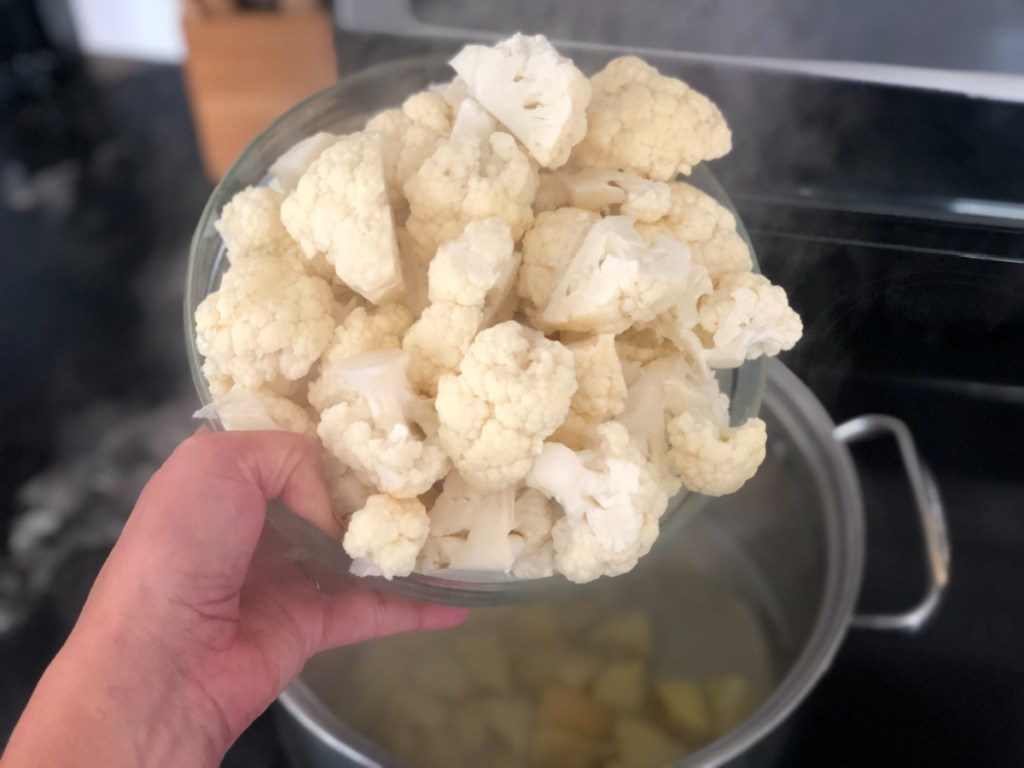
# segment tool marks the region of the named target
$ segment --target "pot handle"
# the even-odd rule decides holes
[[[853,617],[851,625],[862,629],[916,631],[925,625],[937,609],[949,580],[950,562],[950,550],[944,508],[934,478],[918,454],[911,432],[904,422],[891,416],[871,414],[857,417],[835,427],[833,434],[837,440],[847,445],[881,436],[890,435],[895,439],[913,495],[921,527],[928,580],[927,592],[917,606],[905,612],[892,614],[858,614]]]

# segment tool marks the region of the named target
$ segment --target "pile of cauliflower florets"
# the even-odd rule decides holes
[[[458,76],[372,118],[364,130],[344,137],[321,133],[299,142],[270,168],[270,186],[246,188],[225,205],[218,223],[231,267],[194,315],[214,412],[228,429],[285,429],[321,440],[325,471],[354,573],[387,577],[463,570],[530,579],[560,573],[577,583],[629,571],[651,547],[670,498],[683,489],[719,496],[734,491],[755,473],[765,454],[765,423],[755,418],[731,427],[726,396],[718,388],[713,369],[739,367],[745,360],[791,348],[803,330],[782,289],[755,273],[732,215],[714,199],[675,177],[730,151],[731,133],[712,101],[634,57],[617,58],[589,80],[542,37],[515,36],[493,47],[467,46],[450,62]]]

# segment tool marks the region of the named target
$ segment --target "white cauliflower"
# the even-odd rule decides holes
[[[382,303],[401,294],[402,278],[393,215],[388,201],[379,134],[365,131],[340,138],[319,156],[300,179],[297,187],[284,201],[281,208],[282,221],[291,236],[298,242],[307,258],[313,259],[322,254],[334,268],[338,279],[373,303]]]
[[[630,571],[642,556],[648,552],[658,534],[658,522],[667,507],[668,497],[657,481],[646,460],[631,443],[629,434],[622,424],[609,422],[595,427],[591,446],[577,453],[559,443],[546,443],[526,477],[526,484],[561,504],[565,516],[556,521],[552,529],[556,569],[573,582],[586,583],[603,575],[618,575]]]
[[[309,383],[308,400],[319,412],[342,400],[347,389],[345,382],[335,375],[334,367],[348,358],[366,352],[401,348],[403,336],[413,322],[412,313],[402,304],[391,304],[370,310],[360,307],[353,308],[335,329],[331,341],[321,359],[318,376]]]
[[[636,324],[650,321],[673,304],[688,279],[690,255],[688,247],[670,238],[662,238],[650,246],[634,229],[632,217],[605,217],[593,225],[560,276],[541,318],[547,326],[559,329],[603,333],[619,333]]]
[[[465,46],[449,63],[466,84],[468,92],[499,120],[523,143],[541,166],[552,168],[560,167],[568,160],[571,150],[584,136],[587,130],[586,108],[590,98],[590,83],[570,59],[561,56],[543,35],[531,36],[516,34],[492,47],[473,45]]]
[[[519,272],[516,288],[518,294],[524,303],[523,310],[538,327],[543,327],[541,315],[549,303],[553,292],[569,260],[578,251],[589,231],[600,218],[596,213],[578,208],[569,207],[540,213],[533,228],[524,234],[522,246],[522,266]]]
[[[482,491],[467,483],[458,472],[452,472],[445,480],[443,491],[429,510],[430,534],[421,554],[420,570],[427,572],[443,570],[478,571],[533,578],[539,575],[551,575],[550,515],[542,495],[539,500],[512,485],[493,491]]]
[[[403,349],[410,354],[409,379],[418,391],[432,396],[436,394],[437,382],[442,374],[454,371],[479,329],[495,316],[509,294],[519,266],[520,256],[514,252],[510,230],[502,219],[493,218],[469,223],[462,235],[441,247],[430,264],[428,276],[428,296],[431,303],[409,331],[403,342]]]
[[[498,122],[479,102],[470,97],[466,97],[460,104],[451,129],[451,137],[458,139],[472,140],[483,143],[498,127]]]
[[[467,84],[461,77],[456,76],[450,81],[432,84],[429,88],[429,92],[438,94],[443,98],[452,114],[457,114],[462,103],[469,95]]]
[[[333,516],[344,529],[353,512],[363,507],[370,496],[378,493],[376,489],[366,485],[355,472],[341,463],[329,451],[324,451],[321,456],[325,482],[330,496]]]
[[[727,274],[721,278],[714,292],[705,298],[700,304],[697,334],[704,342],[706,363],[712,368],[732,368],[740,366],[745,360],[765,356],[774,356],[793,347],[802,335],[802,323],[797,313],[790,308],[785,291],[761,275],[740,272]]]
[[[537,212],[569,206],[586,209],[606,215],[628,215],[644,222],[656,221],[667,215],[671,207],[671,190],[668,184],[617,171],[588,169],[573,172],[565,171],[541,174],[534,207]]]
[[[218,418],[226,430],[238,431],[281,430],[316,437],[316,427],[309,413],[293,401],[264,388],[249,390],[234,386],[222,395],[215,397],[212,403],[195,412],[193,417],[207,419]]]
[[[611,334],[601,334],[566,344],[574,356],[578,387],[572,399],[566,420],[552,436],[552,440],[561,442],[575,449],[582,449],[586,433],[590,427],[615,418],[623,410],[627,393],[626,385],[614,338]]]
[[[338,140],[339,136],[325,132],[320,132],[303,139],[296,143],[284,153],[270,166],[269,171],[270,178],[269,183],[270,187],[283,195],[287,195],[297,187],[299,180],[313,162],[330,146]]]
[[[383,494],[377,494],[369,497],[363,507],[352,514],[343,541],[343,547],[352,559],[351,572],[358,576],[382,576],[387,579],[409,575],[415,567],[417,557],[428,535],[430,522],[423,504],[415,498],[399,499]]]
[[[483,143],[471,138],[451,138],[441,143],[435,151],[406,182],[404,190],[410,206],[410,215],[405,225],[423,252],[432,257],[440,245],[457,237],[471,220],[499,217],[509,225],[514,240],[518,241],[533,222],[532,206],[537,186],[537,172],[510,134],[498,131],[492,134]]]
[[[728,397],[720,391],[717,381],[711,373],[678,355],[673,358],[660,359],[648,364],[629,386],[625,409],[617,420],[625,425],[638,447],[656,467],[664,467],[666,471],[658,472],[658,481],[671,494],[680,482],[689,490],[715,496],[734,492],[754,474],[765,456],[766,431],[764,421],[752,417],[739,426],[730,426]]]
[[[366,131],[378,133],[381,138],[381,150],[390,201],[395,211],[404,211],[406,205],[403,195],[403,185],[446,137],[451,129],[450,108],[441,95],[430,92],[421,92],[409,97],[403,104],[401,109],[385,110],[367,122]]]
[[[223,276],[219,289],[205,298],[195,312],[197,350],[225,376],[246,388],[253,389],[281,377],[290,380],[297,380],[307,375],[328,344],[335,325],[332,313],[334,302],[330,286],[323,280],[302,273],[281,260],[267,257],[254,257],[234,265]]]
[[[678,79],[662,76],[655,68],[638,58],[629,56],[615,59],[591,79],[592,95],[587,112],[588,132],[572,153],[572,162],[582,167],[620,170],[666,182],[680,173],[688,174],[696,163],[722,157],[731,150],[731,133],[720,111],[709,99]]]
[[[408,356],[399,350],[388,350],[358,354],[332,366],[338,392],[345,388],[344,399],[322,411],[317,431],[325,447],[340,461],[355,471],[362,482],[397,498],[410,498],[425,492],[450,469],[451,463],[436,441],[436,416],[428,401],[421,399],[412,391],[405,374]]]
[[[732,213],[713,198],[690,184],[683,182],[672,182],[670,186],[670,209],[664,217],[656,222],[638,224],[636,228],[650,240],[668,235],[690,246],[694,261],[707,269],[713,281],[717,281],[725,274],[736,272],[750,272],[752,264],[749,248],[736,230],[736,220]]]
[[[466,480],[477,488],[490,490],[513,484],[525,476],[534,457],[539,454],[544,440],[564,421],[576,384],[573,354],[560,343],[546,339],[540,332],[510,321],[480,332],[459,364],[459,375],[446,374],[439,380],[436,404],[442,445]]]

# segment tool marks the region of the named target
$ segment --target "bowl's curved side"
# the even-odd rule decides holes
[[[236,193],[249,186],[266,183],[267,170],[274,160],[300,139],[322,130],[337,133],[359,129],[371,115],[400,103],[404,98],[452,76],[444,58],[432,56],[401,60],[365,70],[309,97],[281,116],[251,143],[213,190],[192,237],[184,305],[184,322],[189,365],[196,390],[203,407],[213,401],[203,370],[193,317],[202,300],[216,289],[228,261],[215,223],[222,208]],[[375,586],[416,598],[465,605],[477,605],[533,598],[570,585],[563,577],[497,582],[416,574],[389,582],[380,579]],[[765,359],[747,361],[740,369],[719,372],[722,389],[730,396],[730,418],[734,425],[758,414],[765,382]],[[717,200],[737,217],[737,230],[749,249],[757,271],[756,253],[730,199],[708,168],[699,165],[687,180]],[[665,517],[688,519],[701,507],[703,496],[684,492],[674,498]],[[297,525],[285,527],[299,531],[297,544],[305,548],[311,557],[329,545],[339,549],[337,543]],[[207,419],[213,429],[224,429],[218,418]],[[331,558],[332,568],[346,561],[342,558]],[[292,514],[283,508],[274,512],[278,517]]]

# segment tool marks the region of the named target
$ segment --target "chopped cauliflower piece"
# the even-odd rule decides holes
[[[450,470],[450,462],[436,442],[436,416],[428,401],[421,399],[412,391],[405,374],[407,355],[398,349],[358,354],[332,366],[339,390],[346,388],[345,399],[322,412],[317,431],[326,448],[339,460],[356,472],[361,481],[395,497],[408,498],[424,493]]]
[[[658,534],[658,522],[667,507],[668,498],[645,459],[632,444],[626,428],[618,422],[608,422],[595,427],[592,447],[577,453],[558,443],[546,443],[527,475],[526,483],[559,503],[566,515],[555,522],[552,531],[556,568],[570,580],[579,583],[591,581],[603,575],[618,575],[631,570],[652,545]]]
[[[431,396],[436,394],[437,382],[441,375],[455,370],[480,328],[496,315],[510,292],[521,258],[514,251],[509,227],[501,219],[491,218],[469,223],[460,236],[442,246],[430,264],[428,276],[428,295],[431,303],[408,332],[403,343],[403,349],[410,354],[409,378],[418,391]]]
[[[421,569],[427,571],[450,570],[495,572],[521,577],[525,574],[532,578],[552,573],[550,533],[551,522],[544,498],[527,495],[524,502],[520,502],[521,493],[513,485],[494,491],[482,491],[467,483],[458,472],[452,472],[445,480],[443,491],[429,511],[431,531],[421,557]]]
[[[397,303],[369,310],[356,306],[335,329],[330,343],[322,356],[318,376],[309,383],[308,397],[310,404],[318,410],[322,411],[342,400],[347,386],[334,374],[334,366],[351,357],[366,352],[401,348],[403,336],[413,322],[412,313],[404,306]]]
[[[283,195],[287,195],[297,187],[299,180],[313,162],[330,146],[338,140],[339,136],[325,132],[320,132],[299,141],[279,157],[269,168],[270,179],[269,184],[271,188]]]
[[[675,376],[664,381],[666,408],[671,417],[667,422],[668,451],[665,456],[666,465],[679,476],[682,482],[689,490],[714,496],[718,496],[734,492],[753,476],[765,457],[766,425],[760,418],[749,418],[740,426],[729,426],[728,397],[721,392],[716,378],[693,372],[687,376]]]
[[[601,334],[566,344],[574,356],[578,388],[573,397],[566,420],[552,436],[552,440],[563,443],[574,449],[581,449],[585,441],[585,433],[590,427],[615,418],[624,408],[627,390],[614,338],[611,334]]]
[[[402,278],[393,215],[388,200],[379,133],[365,132],[342,137],[324,151],[311,165],[281,206],[282,221],[291,236],[298,242],[307,258],[313,259],[322,254],[334,268],[338,279],[371,302],[379,304],[401,294]]]
[[[352,514],[343,541],[343,547],[353,560],[351,571],[358,576],[382,576],[389,580],[397,576],[408,576],[415,566],[418,554],[426,539],[429,529],[429,519],[423,505],[416,499],[399,499],[383,494],[374,494],[367,499],[365,505]]]
[[[793,347],[802,335],[802,323],[797,313],[790,308],[785,291],[761,275],[740,272],[724,275],[714,291],[700,303],[698,333],[704,342],[706,363],[713,368],[736,368],[746,360],[764,356],[774,356]]]
[[[457,237],[471,220],[499,217],[509,225],[514,240],[518,241],[533,222],[532,206],[537,186],[537,172],[510,134],[498,131],[492,134],[484,141],[456,137],[444,141],[407,181],[404,190],[410,206],[410,215],[405,225],[423,252],[432,257],[440,245]]]
[[[628,215],[644,222],[654,222],[667,215],[671,207],[671,190],[668,184],[617,171],[588,169],[572,172],[562,171],[540,175],[538,190],[535,200],[535,211],[551,210],[567,206],[581,208],[607,215]]]
[[[396,212],[404,209],[406,205],[403,195],[403,185],[446,137],[451,129],[450,108],[441,95],[429,92],[422,92],[409,97],[403,104],[401,109],[386,110],[375,116],[367,123],[366,130],[381,135],[381,151],[389,199]]]
[[[735,218],[732,213],[709,195],[686,182],[674,182],[670,184],[671,205],[667,215],[654,223],[639,223],[636,228],[650,240],[669,235],[690,246],[694,262],[705,267],[713,280],[717,282],[725,274],[736,272],[750,272],[752,264],[749,248],[737,231]]]
[[[235,386],[224,394],[215,398],[212,403],[195,412],[194,417],[208,419],[217,417],[226,429],[236,431],[280,430],[292,432],[312,437],[316,436],[315,425],[307,411],[291,400],[264,388],[248,390]]]
[[[494,46],[467,45],[451,60],[450,64],[466,84],[468,92],[509,129],[527,148],[540,165],[551,168],[559,167],[568,160],[571,150],[584,136],[587,130],[586,108],[590,98],[590,83],[571,60],[560,55],[543,35],[531,36],[516,34]]]
[[[452,126],[451,135],[454,138],[473,140],[483,143],[498,127],[498,123],[492,115],[484,109],[479,102],[472,98],[468,97],[461,102]]]
[[[252,389],[281,377],[292,381],[304,377],[329,343],[334,326],[332,292],[326,281],[302,273],[280,260],[266,257],[254,257],[234,265],[224,274],[219,289],[206,297],[196,310],[197,349],[225,375],[244,387]]]
[[[442,445],[467,482],[483,490],[492,490],[515,483],[524,477],[543,446],[543,442],[564,420],[576,387],[575,369],[572,353],[560,343],[546,339],[540,332],[510,321],[480,332],[459,364],[459,375],[445,374],[439,381],[436,403]]]
[[[635,231],[632,217],[605,217],[594,224],[560,276],[542,316],[544,323],[554,328],[597,333],[620,333],[634,325],[652,320],[672,305],[678,293],[685,285],[689,270],[690,255],[687,246],[668,238],[662,238],[651,246]]]
[[[543,328],[540,316],[548,305],[567,263],[579,249],[590,230],[601,219],[596,213],[578,208],[569,207],[540,213],[533,228],[525,233],[522,244],[523,262],[518,277],[516,291],[525,304],[524,310],[532,322]]]
[[[679,173],[689,174],[696,163],[721,157],[731,150],[731,133],[721,113],[713,102],[678,79],[663,76],[653,67],[635,56],[616,58],[591,79],[592,94],[587,113],[588,128],[586,135],[573,152],[572,162],[582,167],[620,170],[661,181],[671,180]]]

